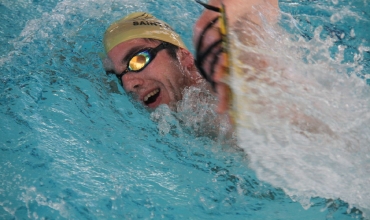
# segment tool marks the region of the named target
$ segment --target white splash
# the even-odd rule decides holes
[[[308,41],[302,38],[292,41],[294,37],[277,28],[264,29],[267,34],[259,38],[259,44],[257,48],[238,41],[236,35],[231,35],[235,45],[232,53],[234,57],[234,77],[231,81],[231,86],[235,95],[234,99],[238,114],[236,121],[239,143],[249,157],[250,165],[256,172],[259,178],[281,188],[294,199],[300,202],[306,208],[310,207],[310,197],[320,197],[334,199],[341,199],[369,215],[370,207],[370,190],[368,186],[370,178],[370,90],[365,81],[356,75],[362,75],[363,68],[360,64],[364,53],[368,48],[360,46],[353,62],[343,62],[346,47],[339,46],[335,58],[330,57],[330,49],[334,44],[335,40],[329,37],[325,39],[319,37],[324,28],[318,26],[312,39]],[[264,61],[270,64],[267,68]]]

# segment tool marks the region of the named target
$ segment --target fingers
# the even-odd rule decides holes
[[[231,95],[231,91],[229,86],[226,82],[227,79],[228,81],[228,75],[229,67],[227,62],[228,62],[226,53],[222,53],[222,54],[219,60],[219,64],[216,67],[214,76],[214,80],[216,84],[216,90],[219,101],[217,108],[217,112],[222,114],[229,110],[231,100],[230,99]]]
[[[207,74],[212,74],[214,68],[215,73],[209,80],[215,82],[215,87],[219,101],[217,109],[218,112],[223,113],[227,111],[229,107],[229,89],[228,85],[224,83],[224,77],[228,68],[224,54],[225,53],[221,53],[220,57],[217,59],[221,50],[221,44],[218,45],[220,46],[212,48],[211,53],[213,55],[206,56],[202,62],[202,66]],[[193,39],[195,47],[197,48],[197,52],[204,51],[216,42],[220,40],[221,37],[219,29],[219,22],[215,23],[211,28],[204,32],[205,28],[216,18],[221,15],[219,13],[209,10],[205,10],[197,21],[194,27],[194,35]],[[207,4],[217,7],[221,6],[220,0],[210,0]],[[199,40],[202,40],[201,44],[199,48],[198,47]]]
[[[220,84],[216,84],[217,91],[217,95],[219,100],[217,107],[217,112],[221,114],[226,113],[229,109],[229,99],[228,94],[229,88],[226,84],[222,83],[218,83]]]
[[[194,28],[194,32],[193,43],[196,48],[196,49],[203,50],[208,47],[215,42],[220,39],[219,29],[219,25],[217,19],[219,15],[219,14],[216,13],[212,11],[205,16],[210,17],[206,19],[208,20],[199,19]],[[198,46],[199,43],[201,43],[201,47],[199,49]],[[211,27],[206,27],[209,26]]]

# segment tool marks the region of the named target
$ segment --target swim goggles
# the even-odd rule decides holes
[[[227,23],[224,5],[222,3],[220,8],[214,6],[208,5],[198,0],[194,0],[200,4],[207,9],[220,13],[220,15],[214,18],[204,29],[201,34],[198,42],[196,48],[196,54],[195,63],[201,75],[212,85],[213,89],[215,89],[215,84],[213,77],[215,71],[215,67],[219,59],[221,53],[224,53],[226,59],[224,65],[226,70],[225,74],[229,75],[229,43],[227,33],[228,32],[227,27]],[[219,20],[219,31],[221,38],[213,43],[207,48],[202,51],[200,51],[203,44],[203,39],[206,34],[217,22]],[[208,74],[204,67],[207,56],[211,62],[208,69],[209,71]],[[213,56],[214,57],[208,57]]]
[[[131,72],[139,72],[146,68],[156,56],[158,52],[166,48],[168,44],[164,42],[163,42],[154,48],[146,48],[142,49],[131,56],[128,60],[127,66],[125,70],[119,74],[115,74],[120,81],[122,82],[122,78],[126,73]],[[112,72],[106,72],[109,73],[114,73]]]

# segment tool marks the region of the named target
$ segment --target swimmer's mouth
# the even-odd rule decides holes
[[[149,106],[151,104],[155,102],[159,96],[160,93],[160,89],[157,89],[153,91],[145,96],[143,100],[145,105]]]

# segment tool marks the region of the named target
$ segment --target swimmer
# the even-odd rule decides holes
[[[214,107],[217,102],[215,95],[212,91],[210,84],[201,76],[195,64],[194,57],[188,50],[178,34],[166,23],[145,12],[135,12],[111,24],[105,32],[103,41],[105,49],[109,62],[105,64],[106,71],[115,74],[126,92],[152,111],[162,105],[167,105],[173,112],[182,112],[178,117],[181,123],[195,131],[197,135],[212,137],[218,137],[222,135],[229,146],[235,145],[231,135],[233,131],[226,115],[219,115],[214,112]],[[197,115],[196,119],[190,120],[186,117],[182,118],[183,115],[192,114],[201,111],[201,113]],[[201,102],[201,106],[196,104]]]
[[[168,24],[145,12],[135,12],[115,22],[109,26],[104,35],[104,43],[105,51],[113,67],[107,71],[115,74],[121,83],[125,91],[130,94],[145,106],[153,110],[164,103],[173,109],[176,103],[182,99],[184,89],[193,86],[203,85],[205,84],[195,65],[193,56],[188,50],[179,36]]]

